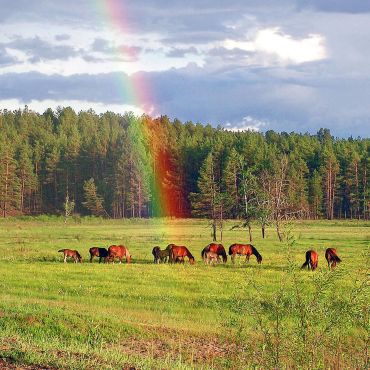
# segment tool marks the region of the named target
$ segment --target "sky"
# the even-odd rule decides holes
[[[244,130],[315,133],[322,127],[328,128],[335,137],[370,137],[370,0],[151,0],[11,0],[0,0],[0,109],[17,109],[26,106],[41,113],[49,107],[70,106],[78,111],[93,108],[98,114],[108,110],[120,113],[131,111],[137,114],[164,115],[181,120],[222,126],[229,130]]]

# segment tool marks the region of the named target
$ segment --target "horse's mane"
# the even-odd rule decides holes
[[[201,257],[204,258],[205,253],[209,251],[210,245],[208,245],[202,250],[201,255]]]
[[[256,256],[257,260],[261,260],[262,262],[262,257],[261,255],[253,245],[251,245],[252,250],[252,254],[254,254]]]
[[[226,258],[227,260],[227,255],[225,249],[223,248],[221,249],[220,247],[219,252],[220,250],[220,255],[225,259]]]
[[[191,259],[195,260],[193,255],[191,253],[188,248],[186,248],[187,250],[187,255],[189,259]]]

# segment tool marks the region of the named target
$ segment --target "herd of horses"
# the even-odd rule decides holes
[[[170,244],[162,251],[159,246],[155,246],[152,251],[155,264],[162,263],[184,263],[186,257],[191,265],[195,263],[194,257],[186,246],[179,246],[174,244]],[[118,259],[120,264],[124,258],[127,264],[131,262],[131,256],[127,248],[122,245],[111,245],[108,249],[101,247],[93,247],[89,249],[90,259],[91,263],[95,257],[99,257],[99,263],[103,261],[106,263],[113,262]],[[216,264],[221,262],[226,263],[227,259],[226,250],[222,244],[210,243],[201,251],[201,257],[206,264]],[[252,244],[236,244],[229,246],[229,254],[233,264],[236,256],[245,256],[248,263],[251,255],[255,256],[258,264],[262,264],[262,256]],[[308,250],[305,255],[306,259],[301,268],[307,268],[313,271],[318,267],[318,253],[313,250]],[[338,256],[336,249],[332,248],[328,248],[325,253],[325,257],[327,261],[329,269],[333,269],[341,260]],[[81,254],[76,250],[66,249],[62,249],[57,252],[62,252],[64,256],[64,262],[67,262],[67,258],[72,258],[75,263],[82,262]]]

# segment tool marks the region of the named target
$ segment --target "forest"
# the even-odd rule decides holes
[[[328,129],[321,129],[315,134],[306,134],[268,131],[263,133],[254,131],[232,132],[220,127],[170,119],[166,116],[155,118],[144,115],[139,117],[131,113],[122,115],[109,112],[98,115],[93,110],[76,112],[70,107],[46,110],[42,115],[26,108],[15,111],[0,110],[0,210],[2,216],[21,215],[55,214],[68,216],[74,214],[85,215],[92,214],[110,218],[173,217],[206,217],[214,220],[214,225],[226,218],[245,220],[245,226],[252,220],[260,220],[261,225],[289,218],[324,219],[346,218],[369,219],[369,193],[368,182],[370,166],[370,138],[334,138]]]

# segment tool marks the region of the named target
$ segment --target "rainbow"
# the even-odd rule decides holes
[[[149,215],[153,217],[161,217],[161,233],[169,237],[171,233],[168,224],[168,216],[184,217],[184,198],[180,179],[173,175],[176,171],[176,159],[170,146],[164,127],[168,123],[161,117],[153,119],[146,115],[156,113],[156,105],[149,81],[143,73],[136,73],[126,78],[123,70],[121,78],[117,80],[117,88],[123,99],[127,99],[136,106],[140,107],[144,114],[140,119],[132,118],[128,132],[132,145],[133,155],[137,157],[142,165],[139,171],[143,177],[150,176],[149,184],[151,197]],[[96,2],[99,13],[112,29],[122,35],[132,32],[129,26],[123,0],[103,0]],[[116,50],[119,58],[126,60],[135,60],[132,47],[122,46]]]

